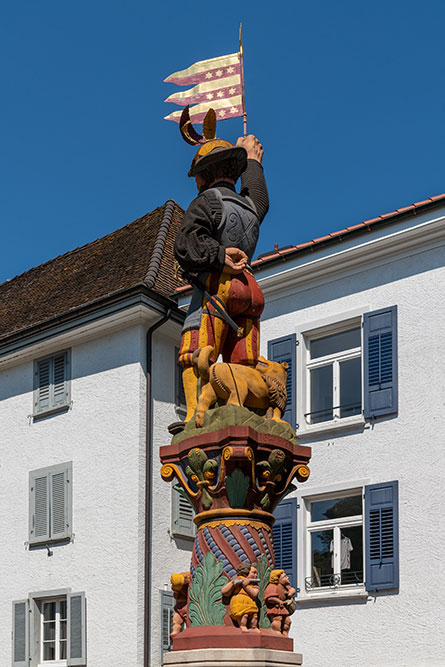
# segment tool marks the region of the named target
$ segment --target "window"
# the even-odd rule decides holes
[[[164,590],[166,591],[160,591],[161,601],[161,653],[167,652],[172,650],[172,641],[170,636],[173,629],[174,601],[173,593],[170,591]]]
[[[361,413],[362,407],[361,372],[361,326],[355,326],[339,332],[308,339],[307,379],[306,384],[308,394],[306,404],[310,410],[304,414],[306,422],[312,424],[348,417]]]
[[[397,413],[397,307],[393,306],[384,309],[363,313],[358,310],[343,317],[316,322],[301,327],[297,332],[268,342],[268,355],[270,359],[279,362],[285,361],[289,364],[287,388],[287,403],[283,418],[295,428],[300,436],[319,431],[341,428],[381,416]]]
[[[50,599],[41,603],[41,625],[40,629],[41,643],[41,662],[66,660],[67,656],[67,601],[65,597],[58,599]]]
[[[70,355],[68,350],[52,356],[37,360],[34,364],[34,417],[63,409],[68,407],[70,402]]]
[[[338,485],[320,490],[309,490],[295,498],[285,498],[274,511],[276,521],[273,528],[273,535],[276,565],[286,570],[302,601],[324,597],[367,595],[367,592],[398,588],[398,481],[384,483],[369,485],[358,484],[352,487],[342,488]]]
[[[42,543],[67,540],[72,536],[72,462],[69,462],[29,472],[29,545]]]
[[[349,495],[337,495],[306,501],[306,528],[307,532],[306,540],[309,556],[306,560],[305,590],[362,585],[364,580],[363,573],[363,504],[362,489]]]
[[[176,486],[172,485],[172,496],[171,500],[172,504],[172,532],[174,536],[189,538],[194,538],[195,534],[195,524],[193,520],[195,514],[194,509],[185,493],[179,485]]]
[[[175,403],[176,409],[180,416],[185,417],[187,409],[186,408],[186,401],[182,378],[183,366],[179,363],[178,358],[179,352],[179,348],[175,347]]]
[[[65,590],[31,594],[27,600],[13,602],[13,667],[45,667],[86,666],[86,606],[84,593],[72,593]]]

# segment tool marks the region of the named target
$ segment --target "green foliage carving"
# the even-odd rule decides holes
[[[216,476],[218,467],[218,462],[215,460],[209,460],[204,451],[198,448],[192,448],[188,454],[188,459],[190,464],[186,468],[186,473],[194,482],[204,482],[208,485]],[[205,509],[210,509],[213,503],[213,500],[203,484],[201,488],[202,496],[202,504]]]
[[[265,470],[269,471],[270,475],[269,479],[276,484],[280,480],[281,480],[284,473],[285,463],[285,455],[280,449],[274,449],[270,454],[267,461],[259,462],[257,468],[262,471]],[[267,490],[260,502],[261,507],[265,510],[269,507],[271,500],[271,494]]]
[[[227,494],[231,508],[243,508],[249,487],[250,483],[249,477],[245,476],[241,470],[237,468],[231,474],[226,477],[226,481],[225,483]]]
[[[212,553],[208,552],[205,556],[202,564],[197,565],[195,572],[189,591],[189,616],[192,626],[224,625],[225,606],[222,602],[221,588],[227,583],[227,578],[221,574],[223,569],[223,563],[216,560]]]
[[[258,598],[258,603],[260,607],[259,614],[259,628],[270,628],[271,624],[267,615],[267,609],[264,598],[265,590],[269,582],[270,574],[270,568],[268,564],[266,556],[263,554],[259,556],[257,563],[258,578],[260,578]]]

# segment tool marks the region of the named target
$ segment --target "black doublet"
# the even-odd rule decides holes
[[[215,196],[207,195],[205,190],[193,200],[187,210],[175,242],[175,257],[182,268],[187,271],[196,272],[221,272],[225,263],[225,247],[216,240],[216,231],[222,220],[222,206]],[[260,224],[264,218],[269,208],[268,194],[262,166],[255,160],[249,159],[247,168],[241,176],[241,194],[236,193],[232,187],[221,184],[214,185],[221,193],[245,201],[248,196],[255,206]]]

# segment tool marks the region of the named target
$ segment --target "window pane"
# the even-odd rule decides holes
[[[56,608],[56,603],[54,602],[49,602],[44,604],[44,619],[45,621],[50,620],[55,620]]]
[[[328,355],[333,354],[361,346],[361,328],[350,329],[350,330],[315,339],[311,341],[310,346],[311,358],[313,359]]]
[[[345,497],[326,499],[328,500],[315,501],[311,503],[311,521],[323,521],[329,519],[341,518],[351,516],[362,515],[362,495],[356,495],[354,496]]]
[[[333,379],[332,375],[333,371],[332,364],[311,370],[311,398],[310,423],[317,423],[333,419],[333,414],[332,410],[333,404]]]
[[[54,640],[55,638],[55,622],[48,622],[43,624],[43,639],[46,640]]]
[[[363,583],[363,542],[362,525],[342,529],[341,550],[341,584],[343,585]]]
[[[60,624],[60,638],[62,639],[66,639],[67,637],[66,630],[67,624],[66,626],[66,621],[61,621]]]
[[[316,531],[311,533],[311,575],[306,581],[306,587],[307,589],[334,585],[332,563],[331,546],[333,539],[333,530],[327,530],[325,531]]]
[[[44,643],[43,646],[43,659],[46,660],[55,660],[55,644],[54,642],[50,642],[48,643]]]
[[[66,659],[67,655],[67,649],[66,651],[67,643],[66,641],[61,641],[60,644],[60,654],[59,659]]]
[[[354,358],[340,363],[340,417],[342,418],[361,413],[361,358]]]
[[[66,600],[61,600],[59,604],[60,604],[60,615],[61,619],[66,619],[66,611],[67,607],[66,604]]]

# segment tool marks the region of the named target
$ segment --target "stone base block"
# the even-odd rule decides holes
[[[173,651],[164,655],[163,662],[164,667],[297,667],[303,664],[302,654],[294,653],[287,651],[256,648],[214,648],[212,649],[200,649],[180,651]]]
[[[238,628],[231,626],[198,626],[187,628],[180,633],[173,636],[173,652],[206,649],[266,649],[283,652],[293,652],[293,639],[282,635],[269,629],[251,630],[244,632]]]

